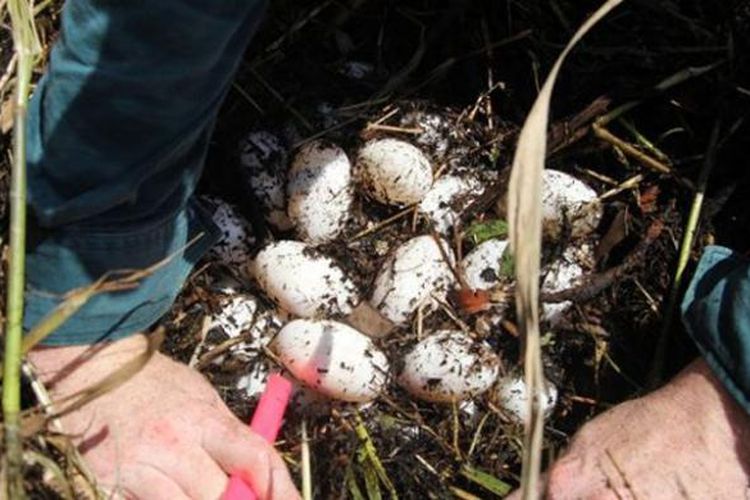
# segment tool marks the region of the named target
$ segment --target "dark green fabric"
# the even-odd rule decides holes
[[[27,303],[25,325],[27,329],[55,306],[65,292],[95,280],[108,270],[149,266],[177,252],[169,264],[143,282],[139,290],[96,297],[48,340],[48,344],[85,343],[101,338],[117,338],[150,326],[167,310],[197,257],[208,247],[215,235],[212,225],[189,200],[200,175],[216,114],[242,55],[265,10],[266,0],[67,0],[63,11],[61,35],[51,54],[49,68],[36,89],[29,110],[28,147],[29,200],[35,220],[27,258]],[[205,236],[185,254],[179,252],[193,235],[203,232]]]
[[[683,321],[687,330],[697,344],[699,349],[714,372],[731,394],[746,410],[750,413],[750,260],[739,255],[724,247],[711,246],[706,248],[682,303]]]

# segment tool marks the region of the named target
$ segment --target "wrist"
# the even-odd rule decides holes
[[[145,335],[138,333],[122,339],[92,344],[60,346],[38,346],[31,350],[26,357],[33,364],[40,379],[51,391],[66,393],[65,387],[79,388],[98,380],[103,376],[117,369],[129,360],[143,352],[147,345],[148,341]]]

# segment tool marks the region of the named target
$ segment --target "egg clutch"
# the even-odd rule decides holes
[[[221,302],[221,309],[210,321],[230,337],[244,336],[232,350],[250,355],[265,348],[300,384],[300,390],[313,398],[326,398],[353,403],[370,402],[396,385],[418,400],[436,403],[458,403],[486,396],[513,420],[523,421],[528,394],[522,379],[514,370],[507,370],[492,335],[506,335],[499,326],[509,317],[510,294],[512,257],[502,234],[477,240],[461,238],[460,216],[498,177],[496,170],[439,159],[437,153],[427,154],[419,142],[393,137],[374,138],[350,152],[328,141],[316,140],[306,143],[291,156],[278,136],[258,130],[244,139],[241,160],[249,185],[262,208],[264,218],[280,237],[258,249],[249,224],[232,206],[214,197],[207,200],[214,210],[213,218],[223,235],[212,251],[216,258],[251,282]],[[545,241],[566,246],[543,267],[542,291],[552,293],[571,288],[594,267],[590,239],[603,213],[596,192],[570,174],[546,169],[543,184],[543,224]],[[368,271],[352,266],[347,253],[362,241],[351,236],[367,231],[372,266]],[[251,371],[240,384],[252,396],[261,385],[271,361],[259,355]],[[555,328],[571,306],[571,302],[542,304],[542,319],[548,328]],[[378,231],[394,214],[408,214],[389,238],[379,238]],[[465,310],[452,299],[458,291],[486,298]],[[543,404],[551,413],[557,397],[557,388],[548,382]],[[501,197],[492,217],[502,219],[504,202]],[[396,335],[401,339],[400,350],[385,348]],[[337,243],[335,255],[325,251]],[[362,206],[375,206],[377,210],[363,211]],[[472,247],[464,256],[462,246]]]

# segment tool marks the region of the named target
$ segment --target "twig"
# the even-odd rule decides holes
[[[664,313],[662,326],[655,351],[651,372],[649,376],[649,387],[655,387],[661,378],[668,341],[670,334],[674,312],[678,301],[684,275],[696,235],[701,213],[708,178],[715,163],[721,123],[717,120],[712,131],[707,150],[705,162],[699,174],[698,183],[681,243],[678,261],[666,309]]]
[[[6,86],[14,74],[14,70],[17,63],[18,55],[17,53],[14,53],[7,65],[4,73],[0,81],[0,96],[4,93]]]
[[[423,128],[415,127],[403,127],[371,123],[366,126],[365,132],[374,131],[382,131],[400,133],[418,135],[424,132]]]
[[[590,275],[583,284],[554,293],[542,293],[540,297],[543,303],[555,303],[567,301],[582,302],[587,301],[610,286],[616,281],[637,266],[643,265],[646,252],[656,239],[660,236],[664,226],[662,220],[657,219],[649,226],[645,236],[621,264],[601,273]]]
[[[370,234],[374,233],[396,221],[401,218],[407,215],[416,209],[416,205],[410,205],[401,211],[386,219],[368,228],[361,231],[350,238],[349,241],[354,241]]]
[[[199,341],[194,349],[188,364],[189,367],[194,368],[197,364],[200,358],[199,354],[204,345],[207,337],[208,332],[211,328],[212,324],[212,320],[210,316],[206,315],[203,319],[201,326],[200,337]]]
[[[302,486],[302,498],[305,500],[312,500],[312,483],[311,462],[309,438],[308,438],[306,421],[303,417],[301,424],[301,434],[302,438],[301,447],[301,464]]]
[[[681,184],[694,191],[695,187],[691,181],[677,175],[672,168],[663,162],[656,159],[639,150],[629,143],[619,138],[610,132],[599,123],[596,122],[591,126],[595,136],[599,138],[622,151],[625,155],[629,156],[648,168],[660,173],[670,175]]]
[[[314,129],[308,120],[285,100],[283,96],[275,89],[253,68],[251,72],[254,78],[288,111],[311,133]]]

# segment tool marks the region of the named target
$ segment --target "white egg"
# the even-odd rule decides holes
[[[251,132],[240,142],[240,164],[248,177],[251,189],[260,203],[263,210],[266,221],[278,230],[283,231],[291,229],[292,224],[287,215],[286,208],[285,183],[285,174],[287,159],[287,151],[280,138],[269,132],[261,130]]]
[[[435,155],[442,156],[448,151],[455,126],[454,124],[439,113],[420,111],[413,111],[404,115],[400,122],[402,127],[419,128],[422,132],[416,136],[416,143],[432,149]]]
[[[387,138],[369,141],[359,151],[356,164],[356,175],[363,188],[369,196],[382,203],[393,205],[406,205],[418,202],[422,200],[432,185],[433,177],[430,162],[421,150],[409,143],[398,139]]]
[[[233,206],[216,197],[205,196],[201,198],[213,208],[212,220],[220,232],[219,241],[211,248],[211,253],[224,263],[230,265],[242,265],[247,263],[250,258],[249,248],[255,243],[251,224],[235,210]]]
[[[530,394],[522,376],[509,375],[499,379],[494,389],[493,394],[495,401],[505,413],[517,423],[521,424],[525,422],[528,414],[527,406]],[[556,403],[558,395],[557,387],[549,381],[545,379],[545,389],[543,393],[541,403],[545,418],[550,416]]]
[[[508,249],[508,240],[492,239],[480,244],[467,254],[462,261],[462,270],[468,286],[475,290],[488,290],[497,285],[503,273],[502,269],[502,265],[505,254]]]
[[[257,359],[249,366],[248,372],[239,377],[235,385],[238,390],[244,391],[247,398],[253,398],[258,397],[262,394],[266,387],[270,371],[268,364],[265,360]]]
[[[458,176],[454,175],[446,175],[436,180],[419,205],[418,210],[432,225],[441,234],[447,235],[464,209],[469,206],[476,197],[482,193],[482,184],[476,177],[469,175]]]
[[[353,191],[351,183],[351,165],[344,151],[339,147],[323,141],[313,141],[303,146],[295,156],[288,175],[289,181],[287,186],[288,206],[288,214],[302,239],[311,243],[317,244],[329,241],[340,233],[350,213],[350,209],[353,199]]]
[[[371,339],[345,324],[327,320],[314,321],[310,320],[294,320],[283,327],[272,343],[272,347],[285,367],[299,380],[320,393],[336,399],[352,402],[363,402],[372,400],[381,392],[387,379],[388,363],[384,354],[376,348]]]
[[[556,293],[573,287],[579,284],[581,277],[585,274],[584,267],[590,268],[593,257],[590,245],[585,244],[580,246],[571,246],[565,249],[562,256],[556,261],[545,267],[542,271],[543,278],[541,290],[542,293]],[[552,303],[542,303],[541,320],[547,322],[552,326],[559,325],[564,315],[573,304],[569,301]]]
[[[219,311],[211,317],[210,328],[219,328],[230,338],[234,338],[244,333],[246,340],[234,347],[238,349],[252,349],[257,350],[268,343],[274,334],[281,328],[283,321],[273,310],[264,307],[258,298],[251,295],[242,293],[223,298],[219,303]]]
[[[444,240],[442,246],[449,263],[444,258],[439,246],[432,236],[425,235],[410,239],[395,250],[382,266],[374,282],[374,289],[369,303],[385,317],[397,325],[405,323],[418,308],[431,302],[432,296],[444,297],[455,279],[450,267],[454,262],[453,252]]]
[[[570,229],[572,239],[586,236],[595,230],[602,216],[602,206],[597,197],[597,193],[583,182],[566,173],[546,168],[543,173],[542,194],[542,215],[543,231],[545,235],[553,239],[559,237],[565,227]]]
[[[258,254],[250,267],[250,271],[264,292],[282,308],[296,316],[305,317],[325,317],[349,314],[354,306],[359,302],[358,292],[355,285],[334,261],[306,244],[295,241],[285,240],[271,243],[262,249]]]
[[[415,345],[403,359],[403,368],[398,379],[400,385],[413,395],[424,400],[434,402],[447,402],[463,400],[482,393],[490,388],[498,376],[500,363],[499,358],[485,342],[475,340],[461,331],[443,330],[432,334]]]

